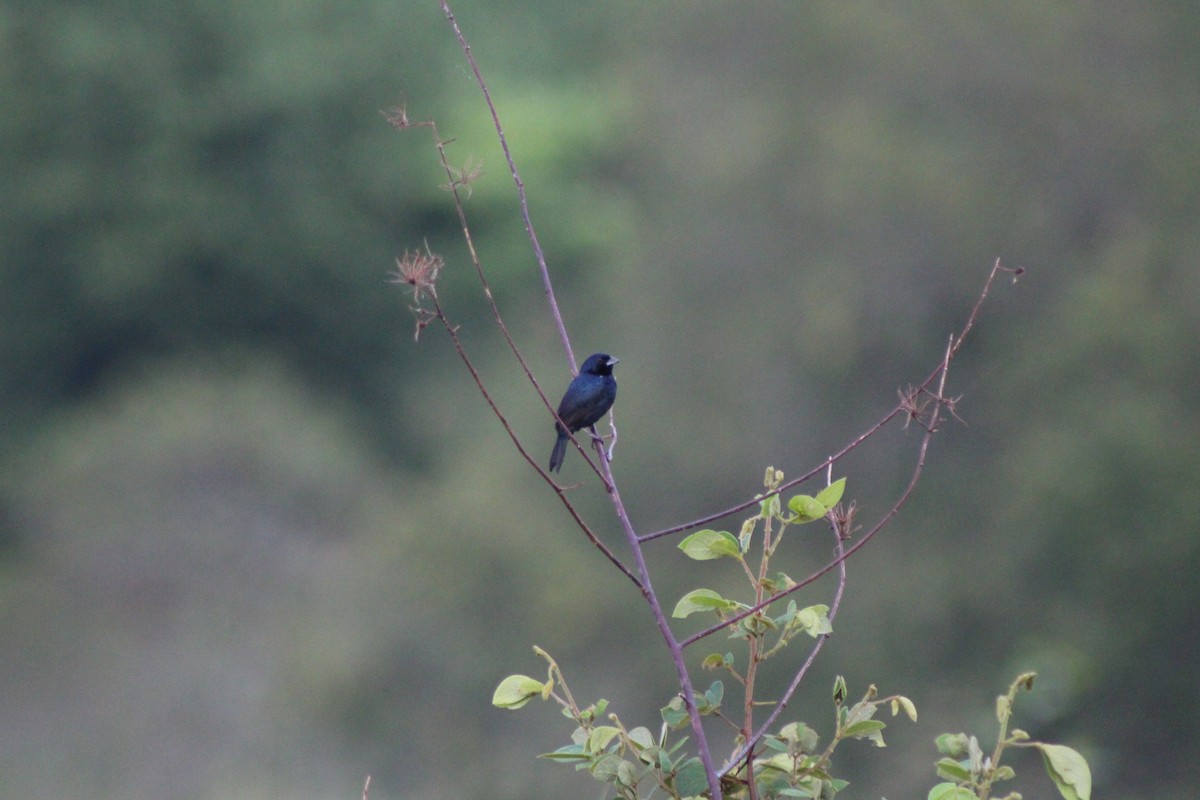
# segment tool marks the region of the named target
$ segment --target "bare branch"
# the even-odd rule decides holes
[[[899,416],[909,414],[910,403],[902,392],[900,401],[873,425],[850,442],[840,450],[800,476],[788,481],[775,490],[747,500],[726,509],[668,528],[642,535],[638,541],[644,542],[703,526],[752,507],[773,494],[778,494],[806,482],[846,456]],[[944,374],[944,367],[948,367],[976,323],[983,304],[997,276],[1002,272],[1011,274],[1015,280],[1025,272],[1024,268],[1007,268],[997,259],[964,326],[957,336],[952,338],[952,345],[948,357],[943,359],[927,378],[915,387],[910,387],[909,394],[927,392],[931,384]],[[945,403],[944,395],[940,390],[935,397],[941,405]]]
[[[830,635],[825,634],[818,637],[806,659],[794,675],[786,690],[769,715],[739,749],[727,761],[719,775],[724,776],[734,769],[738,764],[751,758],[755,746],[774,724],[778,717],[786,707]],[[835,620],[842,600],[846,583],[846,571],[844,553],[844,537],[837,524],[831,526],[835,534],[837,558],[839,569],[838,585],[827,617],[831,623]],[[747,768],[747,775],[752,772]]]
[[[478,372],[467,356],[457,333],[457,328],[450,323],[437,297],[435,281],[444,261],[426,250],[426,254],[405,252],[404,257],[397,260],[394,282],[408,284],[413,288],[416,305],[412,308],[417,318],[416,336],[434,319],[440,320],[451,337],[460,358],[467,367],[479,390],[506,431],[521,455],[553,489],[587,537],[628,577],[640,588],[641,583],[633,574],[595,535],[566,497],[566,488],[559,485],[527,451],[486,389]],[[404,108],[398,108],[385,116],[399,131],[415,127],[427,128],[431,131],[440,162],[450,181],[448,188],[452,193],[461,229],[474,268],[492,312],[493,318],[538,396],[557,421],[561,422],[508,329],[498,308],[475,247],[460,191],[462,183],[458,178],[462,174],[450,166],[445,149],[447,141],[440,136],[434,121],[411,123]],[[581,447],[581,453],[599,477],[605,478]],[[421,301],[428,296],[435,307],[431,310],[422,306]]]
[[[471,50],[446,0],[441,0],[441,7],[452,27],[461,48],[469,64],[491,114],[496,132],[517,190],[526,233],[531,243],[543,283],[543,289],[550,307],[572,374],[576,374],[578,369],[569,338],[557,303],[545,257],[531,220],[525,188],[511,153],[497,110]]]
[[[627,570],[626,575],[638,585],[649,606],[674,662],[696,742],[699,757],[705,769],[711,800],[721,800],[721,789],[707,741],[703,723],[696,706],[691,682],[681,647],[670,628],[663,610],[653,589],[638,537],[622,501],[602,444],[596,442],[600,474],[633,555],[637,572],[636,580]],[[530,218],[525,188],[511,154],[492,98],[468,44],[446,0],[441,0],[441,7],[452,27],[491,113],[498,137],[518,192],[523,220],[542,276],[543,286],[572,374],[577,374],[578,370],[569,338],[557,304],[545,259]],[[566,504],[565,492],[522,450],[522,454],[552,486]],[[531,381],[533,377],[505,329],[505,335]],[[538,394],[560,423],[557,414],[539,387]],[[465,229],[465,218],[458,193],[454,189],[456,202]],[[470,250],[481,280],[483,276],[472,244]],[[619,562],[606,550],[606,555],[620,567]],[[514,443],[520,444],[506,424]],[[499,323],[499,314],[493,303],[494,312]],[[501,415],[489,399],[495,414]],[[482,392],[484,386],[476,379]],[[603,546],[593,538],[598,548]],[[443,149],[439,139],[439,153]],[[489,290],[488,301],[493,302]]]
[[[876,523],[870,530],[852,546],[840,552],[836,558],[801,581],[746,610],[732,616],[683,640],[682,645],[686,647],[712,634],[722,630],[755,613],[777,601],[809,585],[841,564],[848,558],[863,547],[896,516],[911,496],[923,472],[928,446],[935,432],[942,404],[936,403],[921,440],[915,465],[908,484],[895,503]],[[949,361],[953,354],[954,337],[951,335],[943,360],[937,369],[940,376],[938,395],[942,394],[948,372]]]
[[[837,539],[836,558],[800,582],[765,600],[759,591],[755,607],[680,641],[673,632],[652,584],[641,545],[647,541],[700,526],[754,506],[765,498],[762,494],[728,509],[674,527],[639,536],[632,524],[612,472],[611,448],[606,452],[603,440],[592,430],[595,461],[580,442],[570,438],[604,485],[633,558],[632,569],[624,565],[594,534],[567,497],[568,488],[560,486],[528,452],[486,388],[440,304],[434,286],[436,268],[429,280],[407,254],[398,265],[401,281],[413,287],[419,331],[434,319],[441,322],[481,393],[522,457],[554,490],[584,534],[639,589],[649,607],[674,664],[695,740],[696,750],[705,770],[711,800],[721,799],[720,777],[745,762],[754,793],[751,765],[755,747],[789,702],[827,638],[821,636],[764,723],[752,731],[753,715],[747,710],[743,731],[748,738],[719,774],[715,768],[684,655],[684,648],[755,613],[837,569],[840,577],[829,617],[832,621],[840,605],[846,582],[845,560],[864,546],[896,516],[909,499],[921,477],[930,440],[937,430],[942,411],[956,417],[956,398],[948,398],[944,392],[949,365],[974,326],[996,276],[1003,271],[1018,277],[1024,271],[1003,268],[997,260],[961,332],[949,339],[942,361],[923,382],[900,393],[898,404],[862,434],[807,473],[769,490],[769,497],[801,484],[827,470],[900,416],[908,423],[915,421],[924,430],[909,483],[892,506],[869,531],[851,546],[846,545],[853,518],[853,505],[831,520]],[[511,153],[498,111],[469,45],[447,1],[439,0],[487,105],[519,199],[521,214],[542,280],[543,289],[572,374],[578,374],[576,361],[554,292],[546,260],[532,223],[525,188]],[[446,146],[432,122],[415,124],[431,129],[471,258],[496,324],[538,396],[557,422],[562,423],[507,328],[482,267],[467,222],[463,201],[481,168],[469,159],[461,168],[451,168],[446,157]],[[391,123],[402,130],[413,126],[402,108],[388,117]],[[420,305],[427,296],[433,309]],[[752,673],[746,682],[748,692],[752,687]]]
[[[474,365],[467,354],[455,327],[450,322],[436,297],[433,300],[436,317],[442,324],[450,338],[460,359],[468,369],[478,389],[501,424],[522,457],[549,483],[553,486],[565,508],[590,541],[628,578],[644,593],[643,581],[632,573],[593,532],[567,497],[564,490],[558,487],[535,459],[531,456],[486,388]]]

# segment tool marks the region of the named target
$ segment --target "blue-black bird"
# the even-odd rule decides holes
[[[551,457],[549,467],[550,471],[557,471],[563,463],[570,433],[595,425],[614,404],[617,388],[612,372],[619,360],[604,353],[597,353],[588,357],[583,364],[580,373],[572,380],[559,405],[557,413],[562,424],[556,423],[557,438]]]

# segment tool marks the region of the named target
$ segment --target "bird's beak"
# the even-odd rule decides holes
[[[613,357],[609,357],[608,362],[607,360],[607,365],[611,367],[619,363],[620,359]]]

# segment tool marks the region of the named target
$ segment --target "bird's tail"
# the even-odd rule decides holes
[[[568,435],[560,427],[558,434],[552,453],[549,465],[549,471],[554,472],[559,470],[565,457],[568,440]]]

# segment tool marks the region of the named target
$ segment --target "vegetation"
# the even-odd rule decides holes
[[[639,599],[529,472],[514,469],[511,447],[437,336],[414,345],[403,302],[385,284],[395,256],[418,243],[444,258],[439,281],[486,378],[523,441],[552,444],[546,409],[525,399],[499,341],[490,337],[444,177],[414,136],[398,137],[379,112],[405,103],[415,119],[437,119],[455,165],[481,168],[466,204],[496,300],[549,394],[567,385],[500,150],[436,3],[46,2],[0,9],[5,265],[0,272],[0,591],[5,723],[0,728],[0,786],[7,797],[354,797],[371,774],[371,797],[558,797],[579,790],[579,777],[529,760],[558,744],[543,718],[479,710],[535,640],[565,666],[577,697],[618,697],[622,716],[661,706],[677,689]],[[939,731],[982,730],[992,687],[1036,669],[1039,690],[1021,701],[1022,724],[1038,737],[1078,747],[1094,768],[1098,795],[1190,799],[1196,747],[1194,590],[1200,547],[1188,501],[1199,454],[1194,360],[1200,280],[1194,265],[1200,43],[1191,6],[884,6],[869,3],[709,6],[456,3],[507,124],[565,317],[579,342],[622,357],[617,457],[629,514],[647,531],[745,499],[766,462],[798,475],[878,417],[942,347],[992,260],[1028,268],[1016,290],[993,296],[973,336],[977,355],[956,363],[963,426],[939,439],[920,488],[899,520],[851,562],[838,627],[791,706],[818,729],[834,680],[904,692],[921,720],[889,729],[888,750],[839,747],[837,765],[857,796],[920,796],[932,784],[931,743]],[[866,515],[880,515],[908,475],[900,456],[851,456],[843,467]],[[672,601],[699,587],[736,599],[734,582],[674,569],[655,588]],[[599,520],[607,498],[594,486],[572,494],[583,515]],[[771,569],[806,575],[816,549],[798,549]],[[761,696],[780,697],[788,679],[765,676]],[[616,549],[618,530],[598,523],[596,540]],[[665,539],[650,557],[680,558]],[[836,574],[812,586],[831,596]]]

